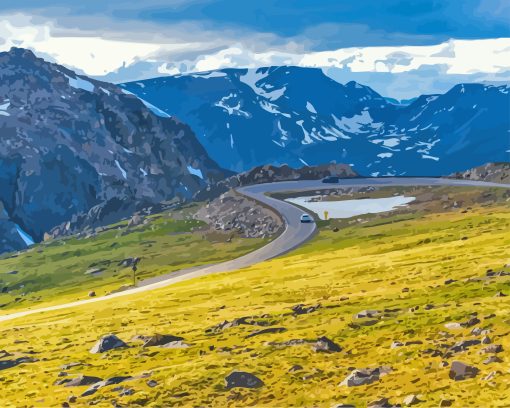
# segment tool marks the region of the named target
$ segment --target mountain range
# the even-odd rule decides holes
[[[239,172],[267,163],[297,166],[339,162],[351,164],[357,173],[368,176],[412,175],[425,176],[443,175],[492,161],[510,161],[510,85],[458,84],[444,94],[419,96],[412,100],[402,102],[383,97],[370,88],[355,82],[340,84],[324,74],[321,69],[286,66],[279,66],[256,69],[229,69],[151,79],[121,84],[123,88],[158,107],[160,114],[177,117],[190,125],[212,158],[225,168]]]
[[[209,183],[219,180],[232,173],[222,170],[210,157],[195,137],[189,126],[174,119],[156,115],[137,98],[117,86],[78,75],[64,67],[44,61],[27,50],[15,48],[0,54],[0,132],[2,139],[0,146],[0,252],[23,248],[32,241],[39,241],[55,226],[81,218],[90,219],[91,224],[112,222],[131,214],[141,207],[170,199],[179,200],[190,198]]]

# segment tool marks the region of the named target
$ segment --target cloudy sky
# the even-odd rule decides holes
[[[367,84],[387,97],[408,98],[421,93],[444,92],[455,83],[479,81],[510,81],[510,1],[506,0],[169,0],[89,0],[77,2],[66,0],[2,0],[0,4],[0,51],[15,46],[30,48],[39,55],[91,76],[115,82],[229,67],[255,67],[281,64],[319,67],[339,82],[354,80]]]

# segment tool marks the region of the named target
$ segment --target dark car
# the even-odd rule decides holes
[[[322,179],[322,183],[339,183],[339,177],[335,176],[328,176]]]

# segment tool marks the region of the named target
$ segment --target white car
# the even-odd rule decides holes
[[[306,214],[302,214],[300,218],[301,223],[312,223],[313,221],[312,217],[310,215]]]

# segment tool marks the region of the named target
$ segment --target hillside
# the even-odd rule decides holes
[[[509,157],[510,101],[508,85],[472,84],[459,84],[443,95],[423,95],[404,104],[391,103],[370,88],[352,81],[343,85],[324,75],[320,69],[283,66],[255,69],[230,69],[150,79],[122,84],[124,88],[190,124],[209,153],[221,166],[236,171],[242,171],[263,164],[299,166],[335,162],[352,164],[355,171],[364,176],[405,175],[443,175],[492,161],[508,161]]]
[[[3,209],[0,221],[0,229],[4,232],[0,246],[0,251],[26,248],[26,242],[41,241],[46,233],[59,224],[68,222],[80,215],[95,225],[102,225],[116,221],[140,208],[167,200],[188,198],[211,182],[219,180],[227,174],[209,157],[188,126],[144,104],[136,97],[114,85],[96,81],[36,57],[28,50],[15,48],[0,54],[0,129],[2,140],[0,147],[0,202]]]
[[[483,181],[499,183],[510,184],[510,162],[505,163],[490,163],[461,172],[457,172],[449,176],[451,178],[471,180]]]
[[[367,189],[363,192],[343,191],[335,199],[369,198],[402,194],[418,198],[409,208],[390,213],[320,222],[320,231],[313,241],[285,256],[238,271],[194,279],[165,288],[65,310],[32,315],[2,323],[0,341],[4,405],[61,406],[199,406],[222,407],[261,406],[405,406],[509,406],[508,392],[509,305],[508,300],[510,269],[506,250],[510,244],[510,221],[506,190],[462,187]],[[97,340],[113,332],[122,342],[102,343],[121,347],[98,352]]]

